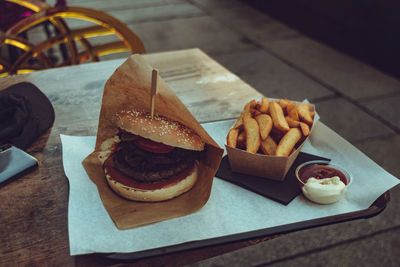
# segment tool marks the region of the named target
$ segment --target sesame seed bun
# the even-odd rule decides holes
[[[114,120],[116,126],[128,132],[138,135],[156,142],[162,143],[170,146],[182,148],[184,149],[200,151],[204,149],[205,144],[197,134],[192,130],[180,123],[159,115],[155,115],[151,118],[150,114],[137,111],[128,110],[124,110],[116,113]]]

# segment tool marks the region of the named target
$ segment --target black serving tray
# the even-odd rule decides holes
[[[258,239],[269,239],[267,238],[298,231],[333,224],[349,221],[374,217],[382,212],[386,207],[390,199],[390,192],[386,191],[367,209],[315,219],[289,224],[236,234],[201,240],[188,242],[176,245],[129,253],[100,253],[96,255],[112,260],[123,262],[132,262],[143,259],[193,250],[199,249],[216,247],[222,245],[230,244],[247,241],[255,241]]]

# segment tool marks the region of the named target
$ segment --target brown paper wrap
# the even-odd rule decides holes
[[[313,132],[314,125],[318,119],[317,113],[314,118],[314,123],[310,130],[310,135],[298,146],[296,150],[287,157],[266,155],[258,153],[254,154],[241,149],[235,148],[225,145],[227,152],[229,161],[232,171],[240,173],[248,174],[274,180],[281,181],[285,179],[287,173],[299,154],[306,140],[310,137]],[[315,106],[311,104],[310,106],[311,110],[315,111]],[[299,102],[293,101],[297,103]]]
[[[96,184],[104,206],[111,218],[119,229],[127,229],[193,213],[202,207],[208,200],[211,190],[213,178],[219,166],[222,157],[223,151],[208,134],[174,93],[162,79],[158,76],[158,86],[155,103],[155,115],[159,114],[182,123],[196,132],[206,144],[206,156],[199,164],[199,176],[194,188],[180,196],[168,201],[149,203],[130,201],[116,195],[109,187],[106,181],[101,162],[98,158],[101,145],[104,141],[116,135],[118,130],[112,123],[112,119],[115,113],[123,109],[131,109],[150,112],[150,93],[152,68],[141,55],[133,55],[126,60],[113,74],[106,83],[104,89],[95,149],[82,163],[90,179]]]

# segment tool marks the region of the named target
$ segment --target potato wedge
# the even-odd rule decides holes
[[[261,139],[264,140],[267,138],[270,133],[272,129],[273,124],[272,119],[269,115],[265,114],[262,114],[255,117],[255,118],[259,126],[260,130]]]
[[[260,147],[264,154],[267,155],[275,155],[277,147],[277,145],[276,143],[271,136],[268,136],[266,139],[261,141],[261,143]]]
[[[300,119],[306,123],[311,126],[313,123],[313,118],[312,118],[310,110],[309,105],[308,103],[303,103],[299,105],[298,104],[297,109]]]
[[[310,129],[309,125],[303,122],[298,123],[300,124],[300,128],[302,132],[303,135],[307,137],[310,133]]]
[[[288,104],[287,108],[286,108],[288,116],[296,121],[299,121],[300,119],[298,114],[297,107],[296,103],[292,102],[289,104]]]
[[[245,130],[246,138],[246,151],[252,153],[257,153],[258,150],[260,146],[260,139],[261,141],[259,130],[260,132],[259,127],[257,121],[249,115],[243,118],[244,132]]]
[[[237,146],[237,142],[238,138],[239,130],[238,128],[233,128],[228,132],[227,139],[227,145],[231,147],[236,148]]]
[[[256,100],[252,100],[246,104],[240,116],[237,120],[234,126],[234,128],[241,128],[243,125],[243,120],[244,116],[250,113],[250,109],[254,109],[257,103]]]
[[[271,117],[273,121],[274,126],[279,130],[285,132],[289,131],[290,128],[285,118],[282,107],[277,103],[275,102],[271,102],[270,105],[270,111]]]
[[[285,117],[285,118],[289,126],[289,127],[294,128],[298,127],[300,126],[300,122],[298,120],[294,120],[294,119],[288,116]]]
[[[282,108],[284,111],[290,103],[291,103],[293,102],[287,99],[280,99],[278,102],[278,103]]]
[[[292,150],[296,144],[301,138],[302,134],[299,128],[291,128],[282,138],[279,143],[276,150],[276,156],[289,156]]]
[[[268,99],[269,98],[263,97],[262,98],[261,102],[258,106],[257,104],[257,109],[262,113],[267,114],[269,110],[269,107],[270,103]]]

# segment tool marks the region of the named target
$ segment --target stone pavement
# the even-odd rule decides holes
[[[322,121],[366,154],[394,176],[400,177],[400,81],[382,72],[309,37],[249,6],[244,1],[228,0],[139,0],[135,1],[125,0],[113,1],[91,0],[67,0],[70,6],[85,6],[103,10],[126,23],[143,41],[148,52],[155,52],[197,47],[204,51],[266,96],[278,98],[283,97],[298,100],[306,98],[315,103]],[[278,238],[194,264],[192,266],[302,266],[400,266],[400,212],[400,186],[391,191],[391,201],[386,209],[376,217],[332,225],[288,234]]]

